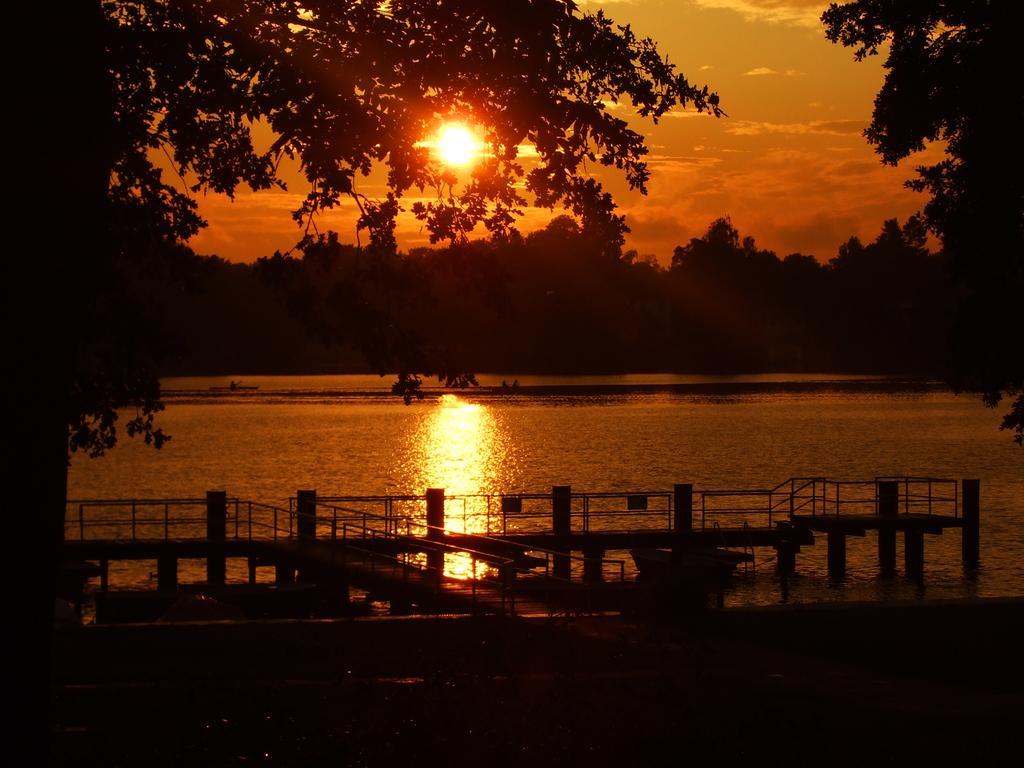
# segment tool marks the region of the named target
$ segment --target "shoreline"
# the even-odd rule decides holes
[[[425,382],[422,392],[424,399],[435,400],[446,395],[488,398],[510,398],[610,396],[663,394],[700,396],[707,395],[792,394],[811,392],[864,393],[942,393],[957,394],[945,383],[935,378],[901,377],[874,377],[866,376],[804,379],[759,380],[755,377],[725,377],[694,381],[607,381],[603,382],[571,381],[596,377],[580,376],[553,382],[519,383],[515,385],[483,384],[462,388],[451,388]],[[161,396],[169,402],[202,402],[232,400],[255,402],[283,400],[350,399],[394,399],[398,397],[391,390],[389,381],[378,387],[366,386],[271,387],[262,384],[251,390],[213,389],[201,386],[162,389]]]

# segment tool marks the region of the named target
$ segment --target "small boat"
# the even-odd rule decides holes
[[[254,391],[259,389],[258,385],[244,385],[239,381],[232,380],[228,386],[212,386],[208,388],[212,391]]]
[[[724,606],[724,592],[738,563],[751,560],[753,556],[719,548],[693,548],[676,551],[657,549],[637,549],[629,550],[638,568],[638,581],[647,584],[656,610],[702,611],[707,608],[712,597],[716,606],[720,608]]]
[[[689,549],[674,553],[670,550],[660,549],[632,549],[630,552],[638,569],[641,580],[655,579],[716,580],[728,577],[735,569],[738,563],[751,561],[752,557],[746,554],[718,548]]]

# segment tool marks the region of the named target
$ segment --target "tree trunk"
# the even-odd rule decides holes
[[[71,0],[36,8],[37,20],[45,33],[17,66],[10,98],[21,134],[12,146],[18,194],[24,202],[24,214],[15,221],[24,242],[9,252],[7,318],[12,385],[9,405],[15,421],[5,505],[10,530],[8,567],[14,567],[5,584],[15,596],[12,610],[16,641],[21,641],[14,665],[24,694],[18,702],[18,715],[27,722],[11,731],[27,741],[24,763],[43,764],[47,759],[50,731],[50,651],[58,567],[62,547],[67,486],[67,433],[78,360],[80,319],[85,303],[89,276],[107,245],[105,238],[106,191],[110,173],[112,110],[103,57],[103,27],[100,3]]]

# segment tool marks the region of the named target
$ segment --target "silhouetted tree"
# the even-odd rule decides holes
[[[1019,4],[1013,0],[946,0],[942,2],[886,2],[859,0],[830,6],[823,17],[829,39],[854,48],[857,60],[876,54],[883,45],[888,45],[885,81],[875,100],[873,119],[865,134],[886,163],[894,165],[935,140],[945,143],[945,159],[920,169],[908,186],[931,196],[923,211],[928,226],[941,238],[959,295],[957,320],[952,337],[953,364],[949,379],[957,389],[981,392],[988,405],[996,406],[1005,395],[1015,399],[1002,427],[1015,430],[1017,442],[1024,444],[1024,331],[1019,311],[1024,295],[1024,151],[1020,145],[1024,129],[1024,93],[1020,78],[1010,74],[1019,71]]]
[[[921,219],[912,216],[903,226],[895,219],[884,222],[881,232],[874,241],[865,245],[855,236],[840,246],[838,255],[829,262],[830,327],[834,341],[850,370],[937,374],[947,370],[948,307],[951,299],[948,287],[948,267],[944,258],[931,254],[926,247],[927,234]]]
[[[703,236],[675,249],[671,269],[680,327],[686,329],[681,349],[683,365],[688,357],[710,361],[719,370],[764,370],[771,363],[765,353],[765,334],[781,335],[788,324],[778,310],[783,306],[777,301],[782,283],[782,264],[773,252],[759,249],[752,237],[742,237],[727,217],[713,221]]]

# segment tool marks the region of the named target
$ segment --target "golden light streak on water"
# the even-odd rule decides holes
[[[508,488],[510,462],[507,449],[507,439],[491,408],[484,404],[467,401],[455,395],[445,394],[421,424],[416,437],[419,488],[444,488],[446,493],[445,528],[450,532],[487,534],[489,514],[496,515],[499,511],[493,501],[489,511],[487,498],[481,495]],[[446,554],[445,574],[458,578],[471,578],[475,570],[471,554]],[[476,574],[482,576],[487,568],[486,563],[476,562]],[[491,518],[492,532],[495,521]]]

